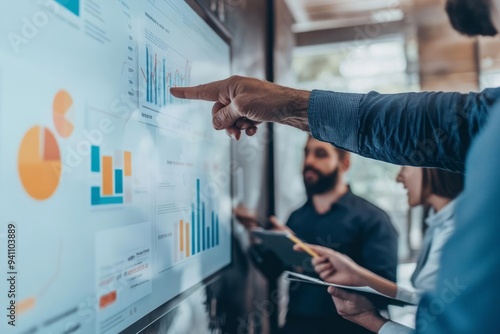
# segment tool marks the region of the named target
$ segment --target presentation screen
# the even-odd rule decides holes
[[[2,278],[0,297],[2,313],[0,333],[118,333],[231,263],[231,217],[230,138],[212,128],[210,103],[180,100],[168,93],[171,87],[192,86],[230,76],[230,49],[225,36],[219,34],[186,2],[178,0],[29,0],[1,1],[0,78],[0,208],[2,223],[0,238]]]

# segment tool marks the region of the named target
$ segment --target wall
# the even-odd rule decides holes
[[[414,7],[413,14],[416,22],[419,53],[420,79],[421,89],[425,91],[458,91],[462,92],[477,91],[479,87],[478,48],[476,39],[465,37],[454,31],[450,24],[444,8],[445,0],[434,1],[428,0],[414,0]]]

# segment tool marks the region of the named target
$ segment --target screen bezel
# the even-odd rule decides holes
[[[230,251],[231,251],[229,263],[190,288],[185,291],[180,293],[145,315],[140,319],[124,329],[121,333],[139,333],[145,330],[154,323],[160,320],[171,311],[195,292],[213,283],[220,278],[223,273],[230,269],[234,261],[234,238],[233,217],[230,221]],[[204,20],[229,47],[230,53],[230,65],[232,68],[232,51],[231,36],[228,30],[217,20],[215,16],[204,8],[195,0],[184,0],[188,5]],[[231,176],[230,186],[232,199],[234,197],[233,180]],[[230,162],[233,156],[232,143],[229,148],[230,154]]]

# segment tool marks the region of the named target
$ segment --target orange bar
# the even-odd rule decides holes
[[[132,176],[132,159],[131,152],[127,151],[125,151],[124,154],[124,176]]]
[[[116,301],[117,293],[116,289],[115,291],[112,291],[112,292],[105,295],[101,296],[100,301],[100,308],[102,309],[108,306]]]
[[[102,182],[103,190],[102,188],[103,195],[113,195],[113,168],[112,157],[110,156],[103,156],[102,159]]]
[[[186,222],[186,247],[185,251],[186,253],[186,257],[189,257],[190,255],[190,226],[188,222]]]
[[[180,250],[181,252],[184,251],[184,224],[183,220],[180,220],[180,226],[179,231],[180,229]]]

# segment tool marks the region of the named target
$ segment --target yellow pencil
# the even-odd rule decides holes
[[[319,258],[319,255],[315,252],[309,247],[294,235],[290,233],[287,236],[290,240],[303,249],[303,250],[314,258]]]

